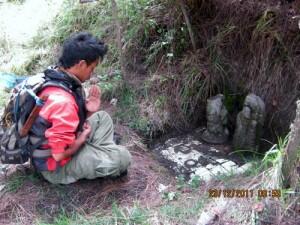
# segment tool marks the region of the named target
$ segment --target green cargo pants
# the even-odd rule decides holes
[[[42,172],[43,177],[50,182],[56,184],[67,184],[75,182],[80,179],[93,179],[98,177],[113,176],[119,176],[121,173],[126,171],[131,162],[131,156],[129,152],[125,147],[115,144],[113,140],[113,133],[114,129],[112,120],[108,113],[100,111],[93,114],[88,120],[92,128],[91,134],[85,144],[81,148],[64,167],[62,167],[52,172],[48,171]]]

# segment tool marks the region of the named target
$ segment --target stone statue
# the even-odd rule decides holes
[[[236,126],[234,135],[233,140],[233,145],[236,150],[258,150],[259,140],[261,135],[265,117],[265,105],[261,98],[253,94],[249,94],[246,98],[241,112],[239,112],[236,121]]]
[[[220,144],[225,143],[228,139],[229,132],[226,126],[227,124],[227,111],[224,105],[224,96],[221,94],[219,94],[213,97],[212,97],[207,100],[207,127],[202,134],[201,137],[205,142],[215,144]]]

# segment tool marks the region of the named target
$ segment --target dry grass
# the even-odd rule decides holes
[[[207,98],[218,93],[228,93],[234,95],[244,96],[251,92],[260,96],[266,104],[267,115],[266,130],[267,136],[281,135],[288,131],[288,127],[295,114],[295,100],[300,97],[299,88],[300,71],[299,44],[300,34],[299,36],[298,20],[292,17],[300,14],[300,4],[297,0],[292,2],[271,0],[265,1],[224,1],[220,0],[206,1],[192,0],[185,3],[187,8],[197,44],[197,52],[192,52],[189,36],[182,31],[186,26],[179,6],[172,1],[167,1],[149,8],[146,17],[155,21],[157,25],[150,29],[147,35],[140,33],[140,37],[131,41],[131,44],[126,46],[127,56],[132,58],[142,67],[147,65],[147,57],[154,57],[154,61],[148,67],[151,76],[160,76],[160,82],[153,81],[153,94],[166,96],[168,100],[167,104],[168,110],[174,118],[174,123],[165,120],[167,125],[178,128],[193,124],[203,120],[203,107]],[[156,45],[156,52],[152,51],[145,59],[146,50]],[[172,31],[170,42],[164,40],[162,36]],[[175,54],[173,58],[166,56],[170,52]],[[160,42],[165,44],[162,49]]]
[[[45,221],[50,222],[64,211],[68,215],[75,213],[86,215],[98,212],[104,212],[111,209],[111,205],[115,202],[121,206],[132,206],[136,200],[143,206],[154,206],[160,203],[161,199],[157,190],[158,183],[170,184],[173,178],[169,177],[168,172],[159,166],[151,157],[148,153],[139,150],[132,146],[131,151],[133,158],[133,163],[127,176],[117,180],[107,179],[83,180],[71,185],[52,185],[40,178],[33,181],[26,179],[19,189],[15,192],[7,192],[1,197],[0,210],[0,224],[13,224],[17,223],[24,224],[33,224],[37,219],[41,218]],[[17,172],[13,172],[7,179],[12,176],[16,175]],[[164,173],[163,177],[161,173]],[[4,178],[2,177],[2,183]]]
[[[234,198],[227,197],[213,198],[211,202],[205,206],[202,212],[207,212],[210,216],[210,224],[216,225],[219,224],[234,224],[232,225],[243,224],[280,225],[281,224],[290,225],[299,224],[300,215],[299,212],[299,204],[298,204],[300,197],[296,195],[286,195],[283,189],[281,192],[282,196],[279,198],[270,196],[264,197],[258,197],[258,190],[274,190],[269,185],[272,180],[270,175],[273,172],[269,170],[261,173],[255,176],[249,177],[234,177],[229,180],[217,181],[211,182],[206,186],[204,191],[208,193],[210,189],[233,190],[231,189],[240,190],[253,190],[253,197],[244,198],[232,197]]]

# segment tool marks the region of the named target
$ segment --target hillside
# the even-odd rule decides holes
[[[77,0],[56,1],[52,0],[0,0],[0,28],[2,32],[0,39],[0,73],[10,73],[17,76],[31,75],[44,70],[47,66],[55,64],[63,41],[73,32],[88,31],[98,36],[109,45],[108,55],[97,69],[93,79],[102,90],[102,109],[109,112],[113,119],[116,131],[121,137],[121,144],[126,146],[133,156],[133,163],[126,178],[116,179],[83,180],[71,185],[51,185],[27,166],[0,165],[0,224],[127,224],[171,225],[180,224],[249,224],[253,225],[282,224],[300,224],[299,185],[299,123],[300,107],[296,103],[300,96],[300,44],[300,2],[296,0],[232,0],[175,0],[100,0],[82,4]],[[233,147],[234,132],[237,128],[238,113],[243,111],[245,97],[251,93],[260,96],[265,106],[265,116],[257,148],[252,151]],[[221,144],[206,143],[200,135],[208,124],[207,107],[210,98],[222,93],[227,114],[228,141]],[[0,112],[10,95],[5,89],[1,89]],[[83,87],[88,88],[92,82],[86,82]]]

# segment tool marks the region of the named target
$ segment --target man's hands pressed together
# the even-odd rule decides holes
[[[88,112],[88,116],[89,116],[98,111],[99,111],[101,103],[101,91],[99,87],[95,85],[92,85],[89,90],[88,96],[86,100],[86,108]]]

